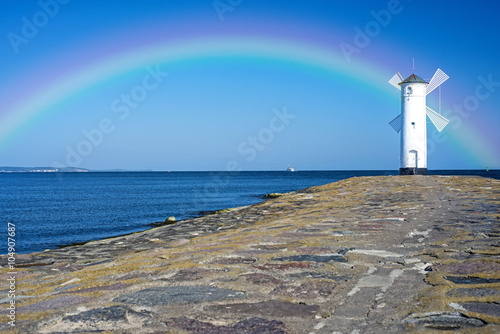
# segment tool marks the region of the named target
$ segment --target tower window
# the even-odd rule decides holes
[[[406,90],[407,94],[410,95],[412,94],[412,87],[407,87]]]

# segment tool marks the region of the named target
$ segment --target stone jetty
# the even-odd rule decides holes
[[[53,250],[16,256],[15,328],[8,324],[8,269],[3,255],[0,276],[2,332],[19,333],[391,333],[500,333],[500,180],[479,177],[404,176],[354,178],[278,196],[255,205],[233,209],[148,230],[144,232]]]

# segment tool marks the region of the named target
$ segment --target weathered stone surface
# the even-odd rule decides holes
[[[500,272],[500,263],[492,261],[472,261],[470,262],[463,262],[443,265],[439,265],[435,266],[435,270],[441,271],[452,274],[471,274],[479,272],[486,273],[495,273]]]
[[[331,261],[340,262],[347,262],[347,260],[344,256],[337,254],[325,254],[321,255],[299,255],[286,257],[272,258],[272,260],[277,261],[287,261],[308,262],[323,262],[323,263]]]
[[[248,332],[333,333],[378,333],[389,334],[434,332],[448,329],[470,333],[500,333],[500,317],[498,313],[500,273],[498,269],[500,250],[499,181],[485,178],[459,177],[389,176],[355,178],[295,192],[251,206],[227,210],[134,234],[22,256],[18,261],[16,295],[26,297],[16,299],[16,330],[20,333],[81,333],[94,332],[143,334],[160,333],[244,333]],[[0,273],[0,292],[6,296],[9,289],[8,268],[2,267]],[[0,332],[9,332],[10,328],[0,325]],[[5,264],[5,257],[0,256],[0,264]]]
[[[295,250],[298,254],[303,255],[315,255],[328,254],[332,253],[332,250],[330,248],[326,247],[298,247],[300,248],[295,248]]]
[[[16,311],[20,313],[41,312],[51,310],[64,309],[76,305],[82,304],[91,300],[91,299],[86,297],[80,296],[60,296],[29,305],[19,307]]]
[[[456,289],[453,289],[447,292],[447,295],[450,296],[460,297],[467,296],[481,297],[494,296],[500,296],[500,289],[488,288],[460,288]]]
[[[259,249],[264,250],[276,251],[277,250],[283,250],[288,248],[294,245],[284,244],[258,244],[256,245],[251,245],[250,247]]]
[[[455,284],[480,284],[499,283],[500,279],[494,279],[477,277],[465,276],[444,276],[443,278],[454,283]]]
[[[66,291],[61,292],[61,294],[80,293],[84,293],[100,291],[117,290],[122,290],[128,287],[130,285],[121,283],[116,283],[114,284],[108,285],[95,287],[83,289],[78,290]]]
[[[260,274],[254,273],[256,274],[249,274],[243,275],[247,281],[253,284],[262,285],[277,285],[283,283],[282,281],[272,276],[264,274]]]
[[[253,318],[239,322],[232,326],[219,326],[208,323],[183,317],[181,318],[174,318],[166,322],[167,326],[188,331],[189,333],[220,334],[249,334],[253,333],[270,334],[285,334],[287,333],[285,324],[280,321],[263,319],[261,318]]]
[[[298,286],[288,285],[283,285],[276,288],[270,293],[273,295],[278,295],[282,296],[299,298],[304,299],[311,299],[324,298],[330,296],[334,292],[337,285],[336,283],[330,281],[320,280],[312,280],[314,281],[309,281]]]
[[[198,303],[204,302],[242,298],[246,295],[242,292],[226,289],[220,289],[212,287],[200,286],[174,286],[172,287],[159,287],[146,289],[117,297],[113,301],[117,303],[122,303],[144,305],[149,306],[173,304]]]
[[[54,292],[61,292],[67,290],[73,289],[79,286],[81,286],[81,284],[68,284],[68,285],[57,287],[59,288],[54,289]]]
[[[210,262],[212,264],[222,264],[226,265],[239,264],[248,264],[257,262],[256,258],[240,257],[220,257],[222,258],[217,258]]]
[[[190,269],[185,269],[181,270],[167,280],[175,281],[179,282],[188,281],[192,281],[201,279],[206,276],[213,271],[201,268],[188,268]]]
[[[472,312],[481,313],[497,317],[500,317],[500,304],[496,303],[483,303],[473,302],[471,303],[464,303],[462,306],[468,311]]]
[[[312,318],[319,314],[319,306],[315,305],[298,304],[279,300],[271,300],[255,303],[242,303],[221,305],[211,306],[206,308],[207,311],[216,311],[220,313],[233,314],[244,314],[268,317],[297,317]]]
[[[328,273],[314,272],[307,271],[303,271],[301,272],[286,275],[287,278],[297,279],[298,278],[302,279],[304,278],[325,279],[336,281],[345,281],[351,278],[347,276],[339,276]]]
[[[456,312],[448,312],[444,313],[440,313],[419,315],[412,316],[406,319],[405,322],[411,324],[421,325],[428,328],[443,330],[457,330],[472,327],[476,328],[485,326],[487,324],[486,322],[476,318],[469,317],[463,314]]]
[[[125,306],[112,306],[110,307],[98,308],[82,312],[74,315],[66,316],[57,324],[52,327],[52,331],[63,332],[70,332],[75,333],[95,331],[114,330],[118,328],[125,330],[135,328],[140,328],[153,317],[149,312],[145,311],[141,312],[137,312]]]
[[[310,266],[308,263],[300,262],[296,263],[276,264],[269,263],[261,266],[252,266],[255,268],[266,271],[283,270],[289,270],[298,269],[309,268]]]

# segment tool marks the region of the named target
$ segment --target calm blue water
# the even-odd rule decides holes
[[[175,216],[178,220],[199,216],[201,211],[209,211],[257,203],[262,200],[262,195],[273,192],[288,192],[312,186],[324,184],[355,176],[380,175],[396,175],[397,171],[299,171],[294,173],[274,172],[241,172],[236,175],[229,175],[223,172],[170,172],[66,173],[0,173],[0,197],[2,233],[0,237],[0,254],[7,254],[7,223],[11,222],[16,224],[16,252],[27,253],[49,249],[64,245],[116,236],[148,229],[151,223],[163,221],[170,216]],[[454,174],[481,175],[500,178],[500,171],[438,171],[433,174]]]

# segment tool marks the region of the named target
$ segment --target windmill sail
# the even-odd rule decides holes
[[[445,74],[442,70],[438,68],[434,75],[430,81],[428,86],[426,88],[426,95],[427,95],[439,86],[449,78],[449,76]]]
[[[389,83],[399,90],[401,90],[401,88],[398,84],[404,80],[400,73],[398,71],[389,81]]]
[[[440,133],[449,122],[449,120],[437,113],[435,111],[428,107],[426,107],[426,113],[429,118],[431,121],[435,126]]]
[[[398,133],[400,132],[402,125],[402,114],[400,114],[390,122],[389,123],[394,130]]]

